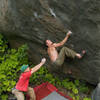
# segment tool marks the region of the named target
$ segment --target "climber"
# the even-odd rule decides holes
[[[26,92],[30,97],[30,100],[36,100],[36,98],[33,88],[32,88],[28,86],[29,84],[29,80],[31,75],[35,72],[40,69],[42,65],[46,62],[46,60],[44,57],[39,64],[34,67],[30,69],[28,65],[24,65],[21,67],[21,71],[22,73],[19,79],[19,80],[16,85],[15,88],[12,89],[12,93],[16,96],[17,100],[24,100],[24,94],[22,94]]]
[[[83,50],[82,53],[77,53],[73,50],[70,49],[66,47],[64,47],[61,49],[59,55],[58,53],[56,49],[56,48],[61,46],[65,44],[64,43],[68,40],[69,36],[73,33],[70,31],[69,30],[65,38],[59,43],[54,43],[50,40],[46,40],[47,51],[50,58],[51,62],[57,65],[57,66],[61,66],[63,63],[65,58],[65,54],[67,57],[75,58],[76,57],[79,59],[81,59],[86,52],[87,51]]]

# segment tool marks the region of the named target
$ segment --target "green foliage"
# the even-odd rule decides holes
[[[6,52],[8,48],[8,45],[6,44],[8,44],[6,40],[5,40],[1,34],[0,35],[0,64],[2,60],[3,62],[4,58],[4,55]]]
[[[80,96],[78,94],[76,97],[76,100],[80,100]]]
[[[8,47],[7,42],[0,33],[0,54],[5,52]]]
[[[91,100],[91,98],[89,98],[85,97],[85,98],[82,99],[84,100]]]
[[[2,100],[6,100],[7,96],[5,95],[4,94],[4,93],[9,92],[12,90],[10,89],[14,87],[19,76],[18,74],[20,69],[20,66],[23,64],[27,64],[28,62],[27,52],[26,52],[28,48],[27,45],[25,45],[21,46],[18,50],[14,49],[9,50],[5,51],[7,49],[4,49],[4,46],[1,45],[2,56],[4,59],[1,59],[0,68],[0,96]],[[0,40],[4,40],[3,39],[3,38],[0,34],[1,38]],[[0,42],[2,45],[3,41],[2,41]],[[6,41],[5,43],[7,43]],[[5,53],[6,51],[6,55]],[[2,48],[3,47],[3,50]]]
[[[79,86],[80,84],[79,80],[75,80],[74,82],[76,86]]]
[[[2,100],[7,100],[8,96],[9,95],[3,94],[1,97]]]
[[[81,92],[86,93],[90,90],[89,89],[86,85],[87,84],[82,83],[84,84],[81,84],[79,89],[80,89]]]

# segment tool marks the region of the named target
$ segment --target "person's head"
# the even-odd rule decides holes
[[[20,71],[21,69],[22,74],[24,72],[30,71],[29,66],[30,65],[22,65]]]
[[[50,40],[46,40],[46,45],[48,46],[52,45],[53,42]]]

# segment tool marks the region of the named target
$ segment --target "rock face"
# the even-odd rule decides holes
[[[48,58],[45,47],[45,41],[46,39],[50,39],[54,42],[58,42],[62,40],[65,36],[67,29],[71,30],[73,33],[66,44],[63,46],[67,46],[79,52],[83,49],[87,49],[87,54],[85,55],[83,59],[79,60],[75,59],[76,60],[65,59],[65,63],[64,64],[61,68],[61,74],[67,74],[67,72],[70,68],[72,70],[72,74],[71,77],[75,77],[83,79],[93,84],[97,84],[99,80],[100,76],[100,1],[98,0],[46,0],[0,0],[0,32],[4,34],[8,39],[12,47],[16,48],[25,43],[26,43],[30,46],[29,55],[30,59],[34,62],[37,63],[39,62],[41,57],[46,57]],[[49,69],[53,69],[52,65],[51,67],[50,59],[47,60],[47,65]]]
[[[99,82],[95,90],[93,91],[91,99],[94,100],[100,100],[100,84]]]

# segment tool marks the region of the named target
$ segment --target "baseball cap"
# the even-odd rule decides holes
[[[22,65],[20,70],[22,71],[20,72],[24,72],[29,66],[28,63],[27,65]]]

